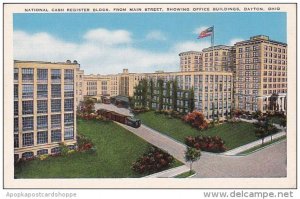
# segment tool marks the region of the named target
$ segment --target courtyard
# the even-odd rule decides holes
[[[203,131],[198,130],[190,126],[190,125],[179,119],[174,118],[170,118],[162,114],[156,114],[152,111],[147,112],[136,115],[137,118],[141,119],[142,123],[149,127],[178,141],[184,143],[185,137],[190,136],[196,136],[200,135],[211,136],[219,136],[224,140],[227,151],[235,148],[249,143],[259,139],[255,135],[255,128],[253,124],[241,121],[237,123],[227,123],[221,124]]]
[[[151,144],[147,143],[142,139],[114,123],[112,122],[92,121],[78,119],[77,123],[78,127],[78,132],[86,136],[92,140],[97,149],[96,154],[76,153],[66,156],[50,157],[45,160],[34,160],[27,162],[21,167],[15,167],[15,178],[129,178],[127,177],[134,178],[143,176],[132,171],[131,166],[133,162],[137,160],[137,158],[141,156]],[[173,167],[182,165],[182,163],[175,160]]]

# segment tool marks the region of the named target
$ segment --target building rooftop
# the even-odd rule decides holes
[[[214,50],[218,50],[223,49],[229,50],[233,47],[231,46],[221,45],[217,45],[213,47],[204,48],[203,51],[204,52],[210,51],[214,49]]]
[[[21,60],[14,60],[14,63],[33,63],[48,64],[58,64],[73,65],[79,65],[77,61],[75,59],[72,63],[70,60],[68,60],[65,62],[51,62],[41,61],[37,61],[25,60],[27,61]]]
[[[287,43],[285,43],[269,39],[269,36],[263,35],[255,35],[257,36],[253,36],[249,38],[251,39],[242,41],[236,43],[235,45],[243,44],[246,43],[258,41],[258,42],[262,42],[264,41],[276,44],[281,44],[279,45],[287,46]]]

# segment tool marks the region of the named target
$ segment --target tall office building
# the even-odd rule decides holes
[[[196,108],[201,111],[205,112],[206,118],[211,118],[212,107],[221,107],[227,104],[225,109],[220,111],[213,111],[221,113],[228,112],[228,107],[232,107],[246,111],[253,112],[259,110],[263,112],[270,110],[286,111],[287,77],[287,44],[271,40],[266,36],[254,36],[249,40],[238,42],[233,46],[220,45],[203,49],[202,51],[189,51],[180,53],[180,72],[169,72],[157,71],[153,73],[129,73],[128,69],[124,69],[122,73],[111,75],[100,75],[94,76],[94,82],[99,82],[94,84],[91,80],[92,75],[84,76],[84,90],[83,95],[99,98],[103,95],[102,91],[99,87],[104,78],[111,85],[108,89],[107,93],[111,96],[121,95],[126,96],[133,96],[135,86],[138,85],[139,81],[146,78],[162,78],[168,81],[176,78],[183,90],[194,87]],[[217,99],[215,103],[213,99]],[[97,90],[94,86],[97,85]],[[223,101],[224,97],[227,100]]]
[[[75,94],[76,86],[75,82],[76,72],[79,66],[76,62],[68,61],[64,63],[57,63],[33,61],[15,61],[14,64],[14,148],[15,160],[22,157],[27,158],[37,155],[59,153],[59,143],[63,142],[71,148],[76,144],[76,122],[75,105],[74,101],[76,97]]]
[[[180,58],[180,71],[184,72],[193,71],[203,71],[203,63],[202,58],[203,60],[202,53],[203,52],[195,51],[186,51],[188,52],[183,52],[179,54]]]
[[[219,45],[212,47],[206,48],[202,50],[203,54],[203,70],[206,71],[227,71],[231,72],[234,66],[233,47],[231,46]]]
[[[236,77],[235,88],[235,108],[251,112],[259,110],[263,112],[270,110],[286,111],[287,78],[287,44],[278,41],[270,40],[268,36],[259,35],[250,38],[250,40],[243,41],[235,43],[236,55],[236,69],[235,73]]]

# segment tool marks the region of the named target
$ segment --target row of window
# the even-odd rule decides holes
[[[22,115],[32,115],[34,112],[34,101],[32,100],[28,100],[30,101],[22,101]],[[46,100],[37,100],[37,113],[48,113],[48,101]],[[51,112],[53,113],[57,112],[61,112],[62,108],[61,100],[59,99],[52,99],[51,102]],[[73,98],[71,99],[65,99],[64,102],[64,108],[63,108],[65,112],[73,111],[74,109],[74,100]],[[14,115],[19,115],[19,106],[18,101],[14,101]]]
[[[22,87],[22,98],[28,99],[29,98],[33,98],[34,96],[34,85],[32,84],[23,84]],[[38,84],[37,87],[37,97],[40,98],[47,98],[48,96],[48,85],[46,84]],[[59,84],[52,84],[51,87],[51,97],[53,98],[57,98],[61,97],[61,85]],[[64,87],[64,97],[73,97],[74,95],[74,85],[72,84],[65,84]],[[19,86],[20,85],[16,84],[14,86],[14,98],[18,99]]]
[[[34,133],[32,132],[28,132],[30,133],[23,133],[22,136],[22,147],[31,146],[35,145],[34,144]],[[48,131],[40,131],[38,132],[37,133],[37,144],[46,144],[49,142],[48,139]],[[60,142],[62,141],[62,135],[61,130],[57,129],[59,130],[52,130],[51,133],[51,143]],[[64,131],[64,140],[70,140],[74,139],[74,131],[73,127],[69,128],[65,128]],[[14,134],[14,147],[17,148],[19,147],[19,134]]]
[[[33,81],[34,79],[34,69],[32,68],[23,68],[21,69],[22,81]],[[37,80],[45,82],[48,81],[48,69],[37,69]],[[51,81],[56,82],[60,82],[61,78],[61,70],[59,69],[51,69]],[[73,82],[74,78],[74,70],[70,69],[64,69],[64,80],[68,82]],[[14,80],[18,80],[19,78],[19,70],[18,68],[14,68]]]
[[[33,130],[34,128],[34,118],[32,117],[23,117],[22,120],[22,130],[24,131]],[[47,115],[43,115],[41,116],[37,116],[37,122],[36,120],[37,129],[44,129],[48,128],[48,117]],[[61,126],[61,114],[54,114],[56,115],[51,115],[51,128],[60,128]],[[74,117],[73,113],[66,113],[68,114],[64,114],[64,125],[67,126],[73,126],[74,124]],[[14,132],[18,132],[19,128],[19,118],[17,117],[18,118],[14,118]]]

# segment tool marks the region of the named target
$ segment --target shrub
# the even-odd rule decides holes
[[[192,125],[192,126],[201,130],[207,129],[208,127],[208,123],[205,118],[203,114],[202,113],[197,111],[193,111],[192,113],[189,113],[183,117],[183,120],[188,123]]]
[[[44,155],[40,155],[38,158],[43,161],[44,160],[48,158],[50,156],[47,154],[42,154]]]
[[[77,137],[77,141],[78,151],[81,152],[88,152],[92,153],[96,152],[96,148],[92,142],[91,139],[88,138],[80,134],[78,134]]]
[[[197,136],[195,137],[189,136],[185,138],[185,141],[186,145],[197,149],[199,150],[200,149],[203,151],[218,153],[226,151],[225,143],[224,142],[220,137],[216,136],[210,137],[212,136]]]
[[[137,161],[132,164],[132,170],[136,172],[142,174],[146,173],[148,174],[158,172],[165,169],[169,168],[172,163],[174,162],[174,158],[166,152],[158,148],[152,146],[148,149],[146,153],[144,153],[141,157],[137,159]]]

